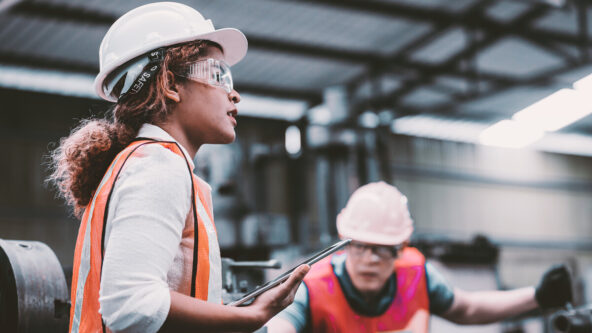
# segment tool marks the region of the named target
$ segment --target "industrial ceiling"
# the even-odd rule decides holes
[[[427,114],[468,120],[492,122],[509,117],[519,110],[591,73],[590,51],[591,9],[589,1],[447,0],[225,0],[180,1],[198,9],[218,27],[236,27],[245,33],[249,41],[248,56],[233,69],[238,91],[251,94],[308,101],[312,106],[321,102],[324,89],[337,85],[346,86],[352,97],[350,106],[353,116],[368,110],[390,110],[397,115]],[[125,12],[147,2],[143,1],[87,0],[5,0],[0,2],[0,64],[7,68],[51,69],[76,74],[95,75],[98,71],[98,47],[110,24]],[[592,118],[588,116],[564,130],[592,135]]]

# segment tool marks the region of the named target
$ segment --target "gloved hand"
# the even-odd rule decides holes
[[[536,288],[535,298],[541,308],[544,309],[563,306],[568,302],[572,302],[573,297],[572,292],[572,285],[570,273],[565,265],[554,265],[545,272],[538,285]]]

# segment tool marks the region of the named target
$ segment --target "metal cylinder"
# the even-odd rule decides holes
[[[40,242],[5,240],[0,239],[0,327],[7,332],[24,333],[46,332],[51,333],[64,333],[68,331],[69,318],[68,291],[64,274],[61,266],[53,251],[46,245]]]
[[[562,311],[557,313],[552,320],[554,328],[559,332],[574,333],[592,333],[592,310],[584,309],[585,310],[569,311]]]

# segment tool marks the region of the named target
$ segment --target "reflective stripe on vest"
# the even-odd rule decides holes
[[[194,249],[191,296],[203,300],[221,303],[221,286],[220,255],[217,238],[212,216],[204,196],[198,184],[199,180],[192,172],[188,161],[177,143],[147,140],[135,141],[118,154],[107,170],[91,201],[87,206],[83,215],[79,229],[74,256],[71,297],[70,332],[99,332],[103,331],[102,317],[99,313],[99,291],[103,257],[104,227],[107,217],[109,199],[116,180],[126,161],[133,156],[139,147],[148,144],[159,144],[185,159],[192,182],[192,213],[194,222],[191,234],[194,239]],[[197,225],[197,235],[194,233]]]
[[[383,314],[373,317],[358,314],[350,307],[331,265],[331,257],[327,258],[313,266],[304,280],[308,291],[312,332],[406,332],[421,333],[428,332],[429,316],[429,304],[425,271],[425,258],[417,249],[407,247],[403,252],[400,258],[396,260],[394,267],[397,279],[397,293],[390,306]]]

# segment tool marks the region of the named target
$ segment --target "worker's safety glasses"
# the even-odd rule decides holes
[[[391,259],[397,257],[398,250],[403,246],[390,246],[374,245],[352,241],[348,246],[350,253],[355,256],[363,256],[368,249],[382,259]]]
[[[229,93],[233,90],[233,82],[230,68],[224,61],[208,58],[193,63],[187,66],[183,72],[175,74],[191,80],[207,83],[216,87],[220,87]]]

